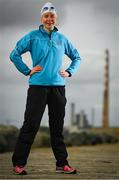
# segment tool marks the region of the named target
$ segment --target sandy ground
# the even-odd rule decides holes
[[[11,159],[12,153],[8,153],[0,154],[0,179],[119,179],[119,144],[107,144],[103,145],[89,146],[84,146],[67,148],[69,155],[69,161],[71,165],[77,168],[78,172],[77,174],[73,175],[74,174],[69,175],[65,174],[56,174],[55,169],[55,160],[51,150],[51,148],[47,148],[33,149],[32,150],[30,154],[26,168],[28,172],[28,175],[23,176],[19,175],[14,175],[12,171],[12,166]]]

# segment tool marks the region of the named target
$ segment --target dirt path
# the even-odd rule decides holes
[[[12,153],[8,153],[0,154],[0,179],[69,179],[119,179],[119,144],[115,144],[113,145],[103,145],[91,146],[87,146],[68,148],[69,156],[69,162],[70,162],[72,166],[76,167],[78,169],[78,173],[76,175],[56,174],[55,171],[55,161],[51,149],[47,148],[34,149],[31,153],[28,161],[27,166],[28,175],[24,176],[13,175],[12,171],[12,167],[11,158]]]

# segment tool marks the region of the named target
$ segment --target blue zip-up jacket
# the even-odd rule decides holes
[[[60,75],[60,71],[62,67],[63,55],[65,54],[70,58],[72,62],[66,70],[68,72],[69,72],[70,76],[76,72],[80,64],[81,59],[78,52],[68,40],[65,36],[58,32],[57,28],[55,27],[52,33],[48,34],[44,29],[42,25],[41,25],[38,30],[35,30],[31,32],[26,35],[20,40],[17,43],[15,49],[11,52],[10,57],[11,60],[15,65],[18,70],[25,75],[29,75],[30,71],[31,71],[27,65],[23,62],[22,57],[21,55],[29,51],[31,55],[33,66],[34,67],[38,65],[42,67],[43,69],[42,71],[34,73],[34,74],[30,76],[29,80],[29,84],[31,85],[52,86],[64,86],[65,84],[65,78]]]

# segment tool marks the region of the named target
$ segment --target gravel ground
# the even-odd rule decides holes
[[[22,175],[14,175],[12,171],[12,166],[11,159],[12,153],[6,153],[0,154],[0,179],[53,179],[104,179],[119,179],[119,144],[104,144],[106,145],[85,146],[67,148],[69,155],[69,161],[72,166],[76,167],[78,171],[77,174],[70,174],[72,175],[64,174],[56,174],[55,169],[55,160],[51,150],[51,148],[46,148],[32,149],[31,153],[30,154],[26,168],[28,173],[29,174],[24,176]]]

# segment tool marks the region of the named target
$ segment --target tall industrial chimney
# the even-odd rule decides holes
[[[73,103],[71,103],[71,125],[76,125],[76,121],[75,112],[75,104]]]
[[[104,82],[104,90],[103,101],[103,105],[102,120],[102,124],[103,128],[108,128],[109,126],[109,51],[107,50],[105,50],[105,60],[106,62],[105,67]]]

